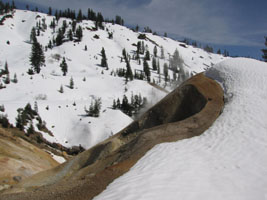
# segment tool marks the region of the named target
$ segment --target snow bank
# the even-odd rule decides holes
[[[125,200],[138,199],[152,200],[159,199],[178,199],[189,200],[194,199],[238,200],[267,199],[267,127],[266,123],[267,113],[266,98],[267,100],[267,64],[250,59],[238,58],[225,61],[208,70],[205,75],[218,81],[223,87],[225,91],[226,102],[224,111],[212,127],[201,136],[173,143],[167,143],[158,145],[150,151],[126,174],[111,183],[105,191],[95,198],[95,200],[114,199],[121,199]]]

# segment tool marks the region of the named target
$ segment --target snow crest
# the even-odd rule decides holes
[[[158,145],[150,151],[127,173],[110,184],[106,190],[94,199],[96,200],[113,199],[131,200],[134,199],[152,200],[159,199],[178,200],[176,199],[191,200],[201,199],[212,200],[267,200],[267,126],[266,122],[267,114],[267,64],[250,59],[239,58],[223,61],[207,71],[206,75],[218,81],[223,87],[225,91],[226,102],[224,110],[220,117],[216,121],[213,126],[200,136],[172,143],[166,143]]]

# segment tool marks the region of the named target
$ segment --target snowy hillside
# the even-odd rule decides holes
[[[213,126],[200,136],[172,143],[167,143],[158,145],[147,153],[129,172],[116,180],[102,193],[94,200],[101,199],[122,199],[126,200],[135,199],[143,199],[147,200],[152,199],[174,199],[193,200],[197,199],[224,200],[265,200],[267,196],[267,128],[266,124],[267,110],[266,103],[267,95],[267,64],[262,62],[249,59],[238,58],[227,60],[218,64],[206,72],[206,75],[219,82],[224,89],[226,102],[224,110]]]
[[[32,107],[37,102],[39,115],[46,123],[46,127],[53,133],[53,137],[43,132],[43,136],[51,142],[56,142],[68,147],[81,144],[85,149],[90,147],[114,134],[132,121],[132,119],[119,110],[111,109],[114,99],[122,98],[124,94],[130,99],[132,94],[146,97],[150,106],[167,94],[143,80],[135,80],[125,83],[125,78],[113,75],[120,68],[126,69],[126,63],[121,60],[123,48],[132,57],[136,50],[137,41],[144,41],[146,49],[150,51],[151,57],[156,44],[159,56],[161,45],[164,51],[164,58],[158,57],[161,75],[151,69],[151,80],[162,87],[166,86],[164,82],[163,67],[164,63],[169,63],[169,58],[177,48],[180,56],[184,61],[183,67],[187,74],[193,74],[201,72],[224,59],[222,55],[210,54],[200,49],[191,47],[170,39],[146,33],[146,40],[138,39],[139,34],[123,26],[108,24],[104,24],[105,30],[93,30],[94,22],[85,20],[77,25],[82,25],[83,37],[81,42],[68,41],[59,46],[55,46],[51,49],[47,48],[45,52],[45,65],[39,74],[29,75],[27,72],[30,67],[29,57],[31,52],[30,35],[32,28],[39,22],[46,23],[47,29],[41,32],[37,39],[44,47],[48,45],[49,41],[56,37],[58,29],[62,26],[64,19],[67,23],[67,30],[71,27],[71,20],[62,18],[58,22],[54,32],[49,26],[54,16],[28,11],[16,10],[12,18],[8,18],[4,21],[4,25],[0,25],[0,69],[3,70],[7,61],[11,81],[15,73],[19,83],[4,84],[5,76],[0,77],[0,81],[6,88],[0,89],[0,105],[4,105],[5,111],[1,114],[7,114],[11,123],[15,125],[18,108],[24,108],[27,103],[31,103]],[[101,98],[102,104],[99,118],[86,117],[84,107],[88,108],[92,100]],[[101,58],[100,52],[103,46],[105,50],[109,69],[105,69],[100,66]],[[143,64],[131,59],[130,63],[132,70],[143,70]],[[60,65],[65,56],[68,67],[68,74],[63,77]],[[69,88],[71,76],[74,82],[74,89]],[[62,84],[64,93],[58,92]],[[109,39],[109,33],[113,33],[113,38]],[[170,80],[173,72],[169,70]],[[153,68],[150,60],[149,67]],[[170,88],[169,82],[166,89]]]

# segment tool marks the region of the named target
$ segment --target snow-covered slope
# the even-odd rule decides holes
[[[148,99],[149,103],[154,104],[166,94],[152,86],[145,81],[135,80],[125,84],[125,79],[109,74],[119,68],[126,68],[125,62],[120,62],[123,48],[132,56],[137,47],[132,44],[137,44],[139,33],[134,32],[123,26],[109,24],[105,24],[106,30],[91,31],[90,28],[94,27],[94,22],[85,20],[77,25],[81,25],[83,29],[83,38],[81,42],[66,42],[60,46],[49,49],[45,52],[46,62],[46,67],[42,67],[41,73],[33,76],[28,75],[27,72],[30,67],[29,58],[31,50],[29,39],[32,27],[36,26],[36,23],[45,19],[48,28],[37,37],[38,41],[45,47],[50,40],[57,35],[57,31],[62,25],[65,20],[69,26],[70,19],[65,19],[60,19],[55,32],[48,26],[54,17],[44,14],[28,11],[16,10],[13,17],[5,20],[4,25],[0,26],[0,69],[3,69],[7,60],[11,80],[16,72],[18,83],[9,83],[5,89],[0,89],[0,105],[4,105],[5,111],[11,123],[15,124],[15,119],[17,115],[17,109],[23,107],[29,102],[33,107],[35,100],[38,105],[40,115],[54,135],[53,138],[44,132],[43,136],[51,142],[57,142],[66,146],[81,145],[88,148],[105,139],[125,126],[133,120],[120,111],[111,109],[113,99],[122,98],[125,93],[130,100],[131,94],[140,94]],[[224,59],[221,55],[207,53],[200,49],[189,46],[183,47],[177,42],[168,38],[147,34],[150,40],[146,40],[147,49],[152,53],[155,45],[164,47],[165,59],[159,59],[162,75],[161,86],[163,86],[163,64],[168,62],[169,57],[177,48],[185,63],[184,67],[190,73],[197,73]],[[84,107],[90,107],[91,99],[101,98],[102,102],[100,118],[84,117]],[[99,66],[101,58],[100,53],[103,46],[107,55],[109,70],[105,70]],[[68,71],[67,76],[63,76],[59,66],[64,56],[68,65]],[[143,64],[139,65],[137,61],[131,60],[132,71],[136,69],[143,70]],[[152,72],[151,79],[157,83],[159,79],[157,73]],[[74,89],[68,88],[71,76],[74,81]],[[108,33],[106,29],[113,33],[113,39],[108,39]],[[64,94],[58,91],[62,84],[64,88]],[[99,39],[94,39],[95,35],[99,35]],[[87,44],[87,51],[83,50]],[[161,48],[158,48],[158,56]],[[170,77],[173,72],[169,71]]]
[[[173,143],[167,143],[158,145],[150,151],[126,174],[114,181],[105,191],[95,198],[95,200],[118,199],[128,200],[133,199],[158,200],[165,199],[173,199],[194,200],[198,199],[223,200],[265,200],[267,196],[267,127],[266,123],[267,113],[267,64],[262,62],[249,59],[239,58],[226,60],[208,70],[206,75],[218,81],[224,88],[226,100],[224,111],[211,128],[201,136]]]

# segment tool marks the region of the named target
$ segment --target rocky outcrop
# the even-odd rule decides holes
[[[208,128],[209,128],[223,110],[223,91],[217,83],[201,74],[199,74],[185,82],[148,111],[137,120],[115,135],[90,149],[82,153],[65,163],[55,168],[38,174],[28,179],[23,181],[11,190],[5,191],[6,195],[2,195],[1,199],[77,199],[91,199],[105,189],[109,183],[126,172],[149,150],[157,144],[165,142],[172,142],[200,135]]]
[[[42,171],[58,166],[59,164],[46,152],[24,140],[21,138],[17,137],[11,133],[8,129],[4,129],[0,127],[0,189],[5,189],[13,185],[18,183],[31,176]]]

